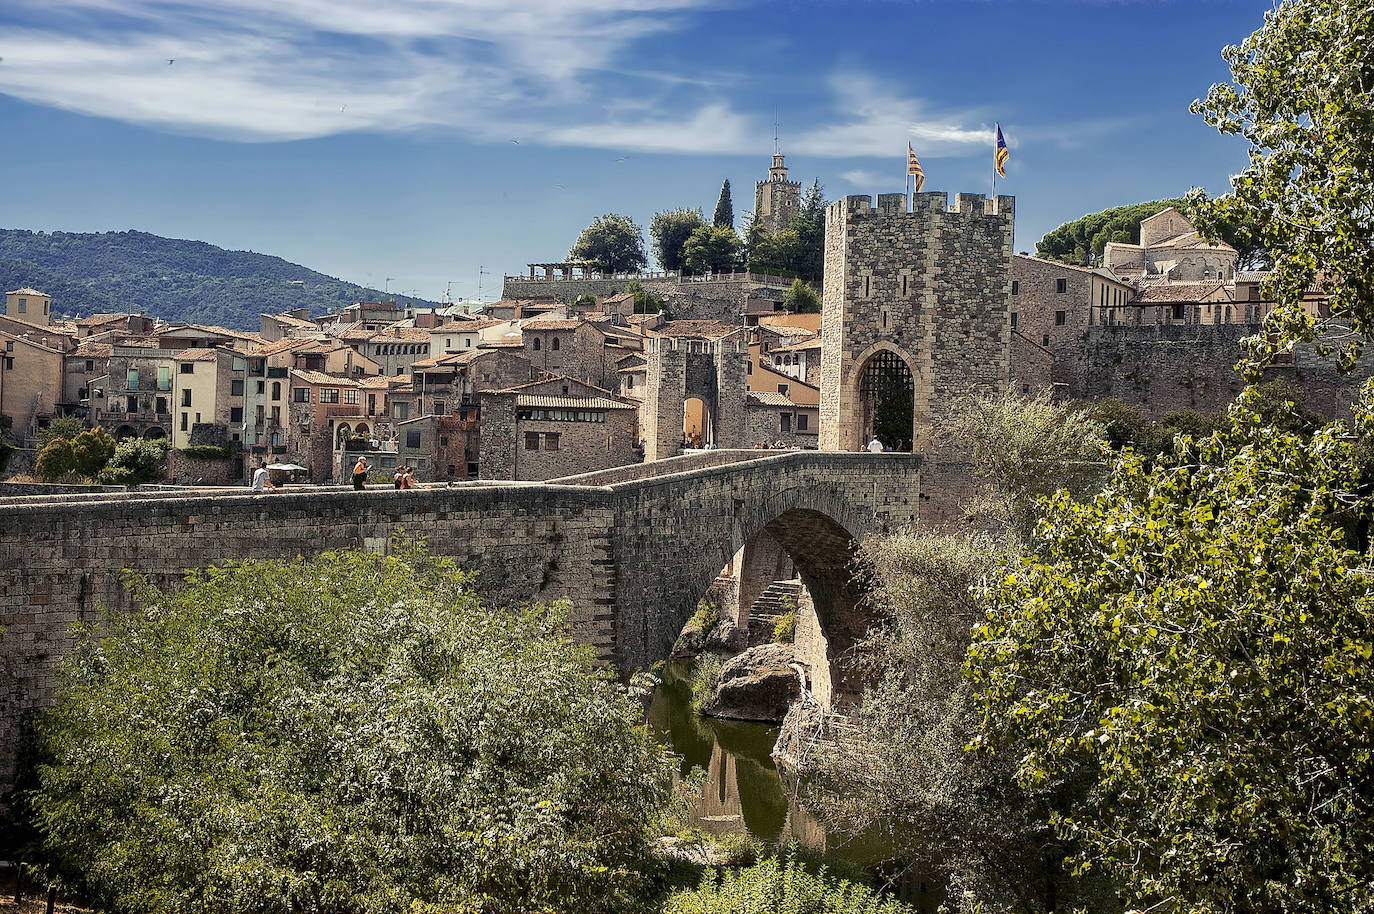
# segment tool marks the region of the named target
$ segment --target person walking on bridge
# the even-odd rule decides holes
[[[271,482],[270,473],[267,469],[265,464],[259,464],[254,472],[251,485],[254,492],[263,492],[269,489],[275,492],[277,487]]]
[[[871,453],[882,453],[885,449],[883,444],[876,435],[867,445],[867,450]]]

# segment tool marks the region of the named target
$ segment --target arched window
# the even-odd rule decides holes
[[[537,337],[533,337],[532,348],[535,351],[539,351],[541,348],[541,340]]]
[[[560,348],[560,338],[554,337],[551,342],[551,349],[557,352]]]

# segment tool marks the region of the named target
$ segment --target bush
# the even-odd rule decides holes
[[[721,620],[720,608],[716,603],[705,600],[701,600],[698,604],[696,611],[688,620],[687,627],[707,633],[714,629]]]
[[[700,656],[694,662],[691,673],[690,682],[693,709],[699,714],[705,707],[714,697],[723,663],[720,657],[708,653]]]
[[[104,485],[135,485],[145,483],[161,477],[163,473],[163,463],[168,446],[166,440],[149,440],[130,438],[118,443],[108,466],[97,475],[96,481]]]
[[[185,586],[168,592],[134,581],[138,613],[110,613],[99,628],[78,629],[78,645],[63,662],[60,698],[41,726],[47,756],[34,801],[46,848],[61,867],[80,876],[98,908],[166,914],[195,910],[225,912],[474,912],[627,911],[651,892],[647,827],[669,798],[674,759],[643,731],[642,688],[621,686],[590,649],[567,638],[564,605],[508,609],[485,606],[450,559],[429,557],[402,543],[388,555],[348,551],[289,561],[245,562],[189,574]]]
[[[797,611],[793,609],[776,618],[773,629],[773,643],[794,643],[797,623]]]
[[[821,297],[811,286],[800,279],[794,279],[790,287],[784,295],[783,302],[788,309],[797,314],[820,313],[822,305]]]
[[[767,912],[785,912],[789,914],[915,914],[915,909],[894,899],[886,898],[869,886],[836,877],[823,868],[817,873],[809,872],[797,859],[764,859],[748,868],[708,871],[696,889],[679,892],[670,897],[664,908],[664,914],[763,914]]]
[[[41,450],[54,440],[75,438],[87,429],[86,424],[80,419],[73,417],[58,417],[51,420],[48,425],[37,430],[38,445]]]
[[[199,460],[218,460],[227,459],[231,456],[228,448],[212,445],[189,445],[181,449],[181,453],[190,459]]]

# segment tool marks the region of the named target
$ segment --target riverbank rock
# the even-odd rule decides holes
[[[798,702],[791,707],[783,720],[780,732],[771,755],[780,774],[805,775],[818,759],[813,757],[818,735],[821,734],[825,715],[818,704]]]
[[[728,620],[721,620],[708,630],[704,630],[692,621],[687,623],[673,647],[671,658],[677,660],[686,660],[693,659],[705,652],[722,656],[732,656],[747,647],[747,633],[737,628]]]
[[[793,656],[793,646],[785,644],[764,644],[749,649],[726,662],[722,668],[714,696],[702,711],[709,716],[730,719],[776,723],[782,721],[799,693],[797,673],[790,666]]]

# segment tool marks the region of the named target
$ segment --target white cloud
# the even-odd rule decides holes
[[[861,169],[854,169],[841,172],[840,178],[853,186],[865,188],[884,183],[893,177],[889,175],[883,175],[873,170]]]
[[[745,113],[730,97],[731,85],[668,72],[635,74],[611,68],[633,57],[632,45],[649,34],[679,27],[687,15],[719,0],[119,0],[7,0],[9,9],[27,13],[23,26],[0,24],[0,92],[36,103],[186,133],[243,141],[297,140],[354,131],[454,130],[475,139],[677,154],[756,154],[771,143],[770,117]],[[856,72],[833,75],[827,95],[816,99],[817,122],[799,125],[787,152],[823,158],[899,158],[908,139],[924,158],[961,154],[990,141],[991,128],[971,112],[941,112]],[[658,91],[677,93],[670,103],[659,98]]]

